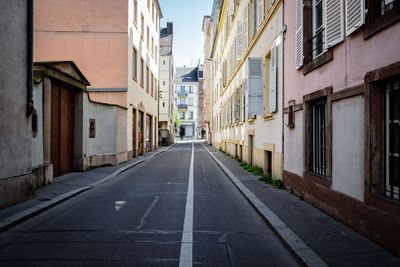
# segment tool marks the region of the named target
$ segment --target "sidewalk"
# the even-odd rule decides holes
[[[155,156],[171,148],[173,145],[166,147],[162,147],[156,151],[149,152],[142,156],[140,156],[122,164],[114,166],[108,166],[96,168],[85,172],[74,172],[63,175],[54,179],[52,184],[38,188],[35,193],[32,199],[26,201],[4,209],[0,210],[0,231],[5,230],[46,210],[76,195],[92,188],[116,176],[122,172],[139,164],[146,160]]]
[[[241,167],[237,161],[228,156],[211,146],[205,145],[211,155],[215,157],[217,162],[223,163],[219,166],[225,171],[232,181],[249,201],[259,212],[287,246],[301,259],[305,254],[305,260],[303,264],[313,266],[321,266],[325,263],[330,266],[400,266],[400,258],[395,256],[378,245],[355,231],[332,218],[321,211],[302,200],[285,190],[277,189],[258,180],[259,177],[247,172]],[[310,257],[310,252],[314,253],[315,257]],[[304,246],[309,249],[306,254]],[[318,257],[322,260],[318,263]],[[263,203],[257,204],[259,200]],[[291,236],[288,231],[293,233]]]

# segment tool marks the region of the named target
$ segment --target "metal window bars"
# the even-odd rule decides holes
[[[400,201],[399,193],[400,179],[400,87],[400,80],[396,80],[386,83],[386,96],[385,111],[386,115],[385,122],[385,145],[386,143],[385,152],[385,161],[384,190],[384,195],[391,199]]]
[[[326,122],[327,122],[326,115],[326,100],[318,100],[313,103],[311,108],[312,112],[311,116],[312,122],[312,168],[312,172],[322,176],[327,176],[327,139]]]

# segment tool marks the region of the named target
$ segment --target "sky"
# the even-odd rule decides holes
[[[166,22],[173,22],[174,30],[174,58],[176,67],[188,66],[192,66],[196,65],[199,59],[203,62],[203,49],[204,41],[202,29],[203,16],[211,14],[213,0],[159,0],[159,1],[163,15],[161,22],[161,28],[166,27]]]

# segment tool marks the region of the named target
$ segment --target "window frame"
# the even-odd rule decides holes
[[[373,0],[366,0],[368,12],[366,19],[366,26],[364,32],[364,39],[368,39],[375,34],[381,31],[400,20],[400,2],[399,6],[395,7],[391,10],[385,14],[381,15],[381,1]]]

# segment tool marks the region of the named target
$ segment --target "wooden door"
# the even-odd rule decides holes
[[[132,144],[133,150],[132,148],[133,154],[134,158],[135,157],[137,156],[136,145],[136,132],[137,130],[136,123],[137,125],[136,120],[137,120],[136,115],[136,111],[137,110],[133,109],[132,114]]]
[[[72,171],[73,169],[74,141],[74,109],[75,93],[73,89],[59,82],[53,81],[52,80],[51,102],[51,162],[53,165],[53,175],[56,177]]]

